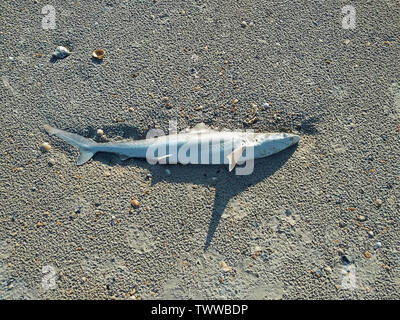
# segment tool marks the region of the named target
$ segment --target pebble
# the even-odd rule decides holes
[[[361,222],[363,222],[367,220],[367,218],[365,216],[361,215],[356,218]]]
[[[344,254],[341,258],[342,263],[346,265],[351,264],[351,263],[347,256],[345,255]]]
[[[339,255],[345,255],[345,253],[343,249],[341,248],[337,248],[337,251]]]
[[[96,134],[99,136],[103,136],[104,135],[104,131],[102,129],[98,129]]]
[[[262,248],[259,246],[255,246],[253,255],[256,257],[260,255],[262,251]]]
[[[378,241],[378,242],[375,243],[374,248],[376,250],[382,247],[382,243]]]
[[[15,58],[10,56],[8,59],[8,61],[13,61],[14,59]]]
[[[374,203],[377,208],[380,208],[382,205],[383,201],[380,199],[376,199]]]
[[[48,165],[50,166],[54,166],[56,162],[55,159],[51,158],[49,159],[48,160]]]
[[[68,49],[62,46],[58,46],[53,54],[53,55],[55,58],[62,59],[70,55],[71,53]]]
[[[171,173],[172,172],[168,169],[165,170],[166,175],[170,175]]]
[[[332,273],[332,268],[328,266],[327,266],[323,268],[325,269],[324,270],[328,273]]]
[[[371,239],[374,235],[374,232],[371,230],[369,232],[368,230],[368,235]]]
[[[241,23],[241,27],[246,28],[247,26],[247,22],[246,21],[242,21]]]
[[[152,178],[152,174],[150,173],[149,173],[146,175],[146,179],[148,179]]]
[[[267,103],[262,104],[262,107],[265,108],[269,108],[270,106],[270,104],[266,102]]]
[[[371,253],[368,251],[366,251],[363,253],[364,257],[368,259],[372,257]]]
[[[349,39],[345,39],[344,42],[344,44],[348,45],[350,42],[350,40]]]
[[[292,215],[292,211],[290,209],[286,209],[285,212],[286,216],[291,216]]]
[[[321,271],[320,270],[316,270],[315,269],[314,274],[317,278],[321,278],[323,275]]]
[[[49,152],[51,148],[51,145],[49,143],[45,142],[41,144],[40,149],[41,147],[42,152]]]
[[[133,107],[129,107],[128,110],[130,112],[134,112],[134,108]]]

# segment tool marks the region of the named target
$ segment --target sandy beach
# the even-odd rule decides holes
[[[263,1],[192,0],[188,1],[145,0],[131,1],[17,1],[5,0],[0,2],[0,98],[1,102],[0,125],[0,299],[400,299],[400,63],[400,3],[395,0],[367,1]],[[157,128],[167,131],[172,119],[181,131],[202,122],[214,128],[294,133],[300,135],[299,144],[272,156],[256,160],[253,174],[240,176],[228,171],[227,165],[152,165],[141,159],[120,160],[116,155],[100,153],[83,166],[77,166],[78,150],[46,132],[44,126],[49,125],[102,142],[145,138],[148,129]],[[70,55],[59,59],[51,55],[60,45],[69,50]],[[104,49],[105,55],[102,60],[91,57],[94,49]]]

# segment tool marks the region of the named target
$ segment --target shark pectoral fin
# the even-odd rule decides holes
[[[158,163],[163,164],[167,162],[165,161],[161,162],[162,160],[166,160],[168,158],[172,156],[172,154],[166,154],[168,155],[164,155],[159,157],[148,157],[147,159],[154,163],[160,162]]]
[[[172,156],[172,154],[168,154],[169,155],[167,155],[162,156],[155,158],[159,161],[163,159],[166,159]]]
[[[80,154],[77,163],[77,165],[82,165],[91,159],[95,153],[96,152],[94,152],[90,150],[79,148]]]
[[[241,146],[237,148],[234,151],[228,155],[227,156],[227,157],[229,161],[229,171],[232,171],[236,165],[240,158],[242,154],[246,147],[245,146]]]

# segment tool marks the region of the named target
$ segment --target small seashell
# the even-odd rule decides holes
[[[62,59],[70,55],[71,53],[68,49],[62,46],[58,46],[53,54],[53,55],[55,58]]]
[[[103,49],[97,49],[93,51],[92,56],[97,59],[101,59],[100,60],[104,58],[105,52]]]
[[[97,131],[97,135],[99,136],[103,136],[104,135],[104,131],[102,129],[98,129]]]
[[[41,144],[40,149],[41,147],[42,152],[46,152],[50,151],[51,147],[51,145],[49,143],[45,142]]]
[[[140,207],[140,203],[139,201],[135,199],[131,199],[131,206],[136,208]]]

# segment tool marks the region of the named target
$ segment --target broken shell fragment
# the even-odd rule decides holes
[[[97,50],[93,51],[92,56],[97,59],[101,59],[100,60],[104,58],[105,52],[103,49],[95,49]]]

